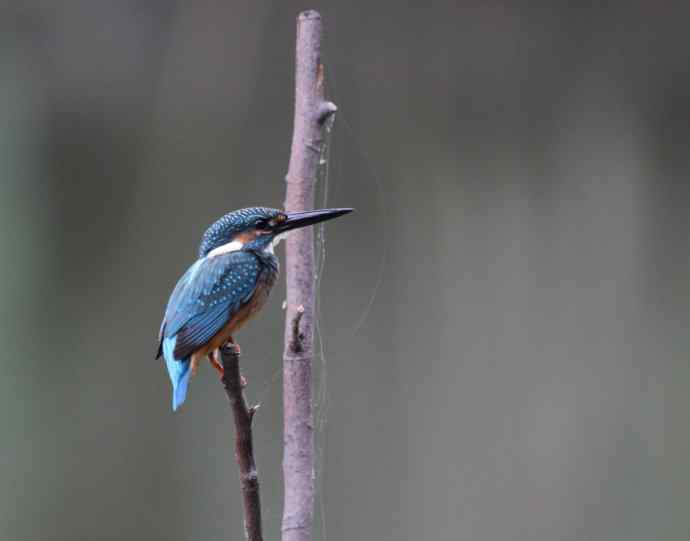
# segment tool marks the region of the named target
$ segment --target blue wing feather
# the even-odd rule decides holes
[[[209,258],[205,258],[195,263],[180,281],[174,291],[166,311],[164,336],[178,336],[174,354],[178,358],[186,357],[208,342],[217,332],[221,330],[243,303],[247,302],[255,291],[261,267],[258,258],[251,253],[240,251]]]
[[[176,337],[163,338],[162,345],[163,354],[173,389],[172,405],[174,411],[184,402],[191,373],[189,359],[176,359],[174,353]]]
[[[164,357],[173,386],[173,409],[177,408],[184,400],[189,379],[189,358],[192,353],[204,345],[227,324],[234,313],[251,298],[255,290],[261,269],[261,265],[257,257],[249,252],[239,251],[208,258],[201,258],[191,266],[178,282],[169,300],[161,327],[159,351]]]

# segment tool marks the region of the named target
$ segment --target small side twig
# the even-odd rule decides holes
[[[304,308],[301,304],[295,312],[292,322],[292,338],[290,344],[290,350],[294,353],[303,353],[303,342],[306,336],[300,330],[300,322],[304,313]]]
[[[236,436],[235,447],[235,457],[239,467],[239,473],[244,506],[244,516],[245,536],[248,541],[262,541],[261,512],[258,475],[253,454],[252,421],[258,406],[248,407],[243,392],[243,381],[240,374],[239,361],[239,350],[234,344],[229,344],[221,349],[221,359],[224,371],[222,381],[233,412]]]

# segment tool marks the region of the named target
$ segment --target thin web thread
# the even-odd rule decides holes
[[[315,479],[322,540],[327,541],[327,530],[324,487],[325,457],[326,451],[325,432],[328,416],[327,360],[322,331],[322,321],[320,287],[326,260],[326,248],[325,227],[322,223],[318,228],[316,236],[317,255],[315,282],[315,351],[320,361],[319,372],[314,395],[315,443]],[[324,142],[322,146],[317,175],[317,189],[321,187],[320,208],[328,208],[328,196],[331,159],[332,130],[336,115],[331,115],[324,127]],[[354,337],[367,320],[382,283],[388,254],[388,230],[384,226],[381,232],[382,246],[379,259],[377,277],[366,304],[350,332]],[[385,225],[388,219],[384,198],[382,181],[376,173],[368,156],[356,144],[354,145],[376,186],[377,205]],[[355,140],[354,129],[346,122],[341,109],[338,116],[347,136]],[[335,94],[335,71],[332,67],[329,71],[329,79]],[[329,65],[333,66],[333,62],[327,61]]]
[[[359,155],[369,175],[373,180],[376,187],[376,191],[378,212],[383,221],[384,226],[389,222],[384,197],[383,184],[373,165],[372,161],[366,151],[357,145],[355,131],[348,123],[342,107],[339,106],[338,115],[345,135],[353,141],[353,147]],[[381,246],[376,280],[368,299],[359,317],[352,328],[351,335],[355,336],[363,326],[367,320],[383,281],[388,254],[389,244],[389,232],[387,227],[382,227],[380,231]],[[336,64],[325,50],[323,54],[326,64],[330,66],[328,73],[328,84],[337,95]]]
[[[367,320],[378,293],[383,281],[389,246],[388,237],[388,230],[384,227],[381,231],[382,247],[381,247],[376,281],[372,289],[367,302],[353,328],[350,335],[355,336]],[[381,215],[385,224],[388,219],[385,209],[382,182],[374,172],[364,151],[358,150],[363,162],[367,166],[376,185],[377,191],[378,206],[381,210]],[[340,119],[346,134],[354,139],[354,134],[352,129],[343,117]]]
[[[318,377],[316,381],[314,408],[315,430],[315,450],[316,496],[318,503],[322,540],[327,541],[324,488],[325,430],[327,421],[328,405],[327,378],[327,361],[321,323],[322,319],[320,291],[326,259],[326,247],[325,226],[321,223],[316,232],[317,259],[316,264],[315,287],[315,349],[320,363]],[[319,159],[319,166],[317,172],[317,187],[321,188],[320,208],[328,208],[329,175],[330,169],[330,153],[332,137],[332,130],[335,120],[335,113],[327,119],[324,128],[324,138]]]

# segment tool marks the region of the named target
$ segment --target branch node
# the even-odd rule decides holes
[[[300,353],[304,351],[304,343],[305,335],[300,330],[300,323],[305,311],[304,306],[300,305],[297,309],[292,321],[292,339],[290,345],[291,352]]]
[[[314,10],[306,10],[302,12],[301,12],[298,17],[299,20],[319,19],[321,18],[320,13]]]
[[[315,143],[314,142],[308,143],[306,143],[306,147],[310,150],[320,155],[321,149],[320,141]]]
[[[332,115],[336,113],[338,109],[336,105],[332,102],[328,101],[323,101],[319,106],[317,112],[317,122],[321,127]]]
[[[252,421],[256,412],[260,409],[261,405],[262,404],[258,403],[250,407],[248,411],[250,419],[250,423]]]
[[[238,345],[230,342],[227,342],[221,349],[221,354],[239,357],[240,353],[240,349]]]

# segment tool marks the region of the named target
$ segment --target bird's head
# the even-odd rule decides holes
[[[219,219],[207,229],[203,236],[199,251],[199,257],[212,256],[243,249],[264,250],[271,250],[275,243],[290,230],[310,225],[335,218],[348,213],[354,210],[349,208],[327,209],[289,213],[276,209],[264,207],[251,207],[230,212]]]

